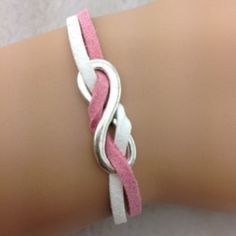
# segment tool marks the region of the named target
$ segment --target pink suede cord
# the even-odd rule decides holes
[[[128,163],[126,158],[118,148],[111,137],[108,133],[106,143],[106,152],[107,156],[113,167],[116,171],[122,182],[127,199],[128,205],[128,212],[130,216],[134,216],[140,214],[142,210],[142,206],[140,193],[137,181],[131,168]],[[109,92],[109,83],[106,75],[103,72],[96,70],[97,78],[94,88],[92,92],[92,99],[89,105],[88,111],[90,120],[90,129],[94,132],[102,116]],[[88,54],[91,59],[102,59],[103,56],[99,41],[93,24],[88,11],[86,9],[78,12],[78,17],[80,24],[84,40],[87,50]]]

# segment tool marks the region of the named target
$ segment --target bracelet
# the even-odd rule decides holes
[[[67,28],[69,41],[75,63],[79,71],[77,78],[78,87],[83,96],[89,103],[88,112],[90,121],[89,125],[91,130],[94,134],[93,144],[96,158],[99,164],[109,175],[109,184],[110,204],[113,217],[115,224],[118,224],[127,222],[126,209],[129,216],[134,216],[140,214],[142,210],[142,206],[140,193],[137,181],[131,168],[136,159],[136,148],[135,143],[131,135],[131,122],[127,117],[123,106],[120,102],[121,92],[121,87],[119,75],[115,67],[109,62],[103,59],[103,55],[96,32],[91,19],[86,9],[80,12],[76,15],[67,18]],[[109,126],[115,125],[115,130],[114,141],[109,132]],[[125,196],[127,200],[127,207],[126,207]]]

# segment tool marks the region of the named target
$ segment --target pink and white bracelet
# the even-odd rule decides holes
[[[111,63],[103,59],[103,55],[96,32],[91,19],[87,10],[83,10],[76,15],[67,18],[67,26],[69,41],[74,59],[79,72],[77,78],[77,84],[82,94],[89,103],[88,111],[90,122],[90,128],[94,135],[94,149],[98,162],[101,166],[109,175],[109,183],[110,203],[113,217],[115,224],[118,224],[127,222],[126,209],[130,217],[140,214],[142,210],[141,198],[138,184],[131,167],[134,163],[136,158],[136,149],[134,141],[131,135],[131,122],[127,117],[123,105],[120,104],[121,88],[120,79],[117,71]],[[115,135],[113,140],[108,130],[111,125],[115,125]],[[125,199],[127,199],[127,208]]]

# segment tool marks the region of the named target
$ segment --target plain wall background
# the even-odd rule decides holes
[[[109,236],[107,235],[118,236],[124,235],[131,236],[197,236],[236,236],[236,214],[228,214],[184,207],[172,205],[153,205],[145,208],[144,213],[139,217],[132,219],[126,224],[118,226],[114,226],[111,219],[107,219],[90,226],[84,229],[76,235],[81,236]],[[104,14],[133,7],[150,2],[150,0],[59,0],[0,0],[0,47],[38,34],[65,25],[65,18],[75,13],[84,7],[88,7],[92,15],[95,16]]]

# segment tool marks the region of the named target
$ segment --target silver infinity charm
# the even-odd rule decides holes
[[[109,95],[108,100],[101,119],[98,124],[95,131],[94,138],[94,149],[96,156],[97,160],[102,167],[109,173],[116,173],[116,172],[107,157],[105,149],[106,139],[109,127],[112,122],[116,126],[116,113],[119,105],[121,94],[121,89],[120,78],[118,73],[116,69],[112,64],[105,60],[101,59],[94,59],[89,61],[94,70],[100,70],[104,72],[107,76],[109,81]],[[77,78],[77,83],[80,90],[85,99],[89,102],[91,101],[91,92],[86,85],[82,76],[79,72]],[[128,155],[127,160],[129,165],[133,165],[136,159],[136,148],[135,143],[131,135],[130,136],[128,146]]]

